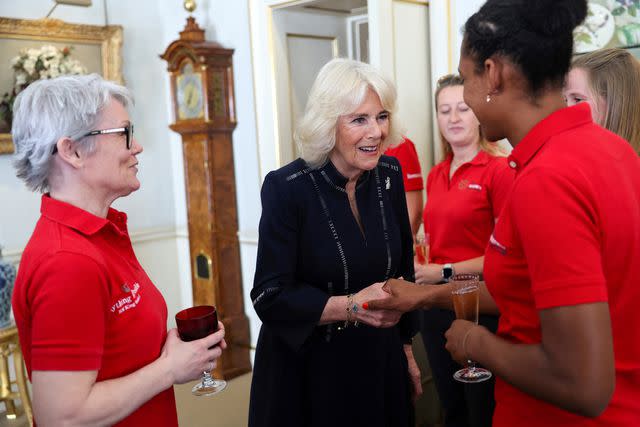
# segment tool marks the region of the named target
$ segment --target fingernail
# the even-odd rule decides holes
[[[368,310],[369,309],[369,305],[368,302],[364,302],[362,305],[362,307],[364,310]]]

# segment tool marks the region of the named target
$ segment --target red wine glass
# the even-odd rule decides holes
[[[179,312],[175,315],[176,323],[180,338],[184,341],[191,341],[203,338],[219,330],[218,326],[217,309],[212,306],[202,305],[185,309]],[[217,393],[223,390],[227,385],[226,381],[214,379],[209,371],[204,371],[201,382],[193,387],[192,393],[197,396],[209,396]]]

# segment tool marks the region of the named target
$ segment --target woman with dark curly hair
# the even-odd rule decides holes
[[[517,173],[512,190],[506,200],[485,253],[484,273],[488,292],[481,293],[480,309],[501,312],[497,334],[466,320],[455,320],[446,334],[448,350],[460,363],[472,358],[496,374],[494,426],[640,426],[640,342],[635,326],[640,323],[640,312],[635,303],[640,300],[640,262],[640,160],[626,140],[593,123],[588,103],[567,107],[562,96],[562,84],[569,68],[573,49],[572,30],[586,17],[587,7],[585,0],[489,0],[466,22],[459,69],[464,79],[464,99],[475,113],[488,140],[507,138],[514,147],[508,162]],[[397,281],[386,286],[395,298],[369,302],[369,308],[406,309],[450,303],[447,286],[418,286]]]

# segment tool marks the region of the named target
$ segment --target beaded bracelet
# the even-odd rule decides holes
[[[352,321],[353,315],[359,311],[359,307],[354,301],[354,294],[348,294],[347,297],[347,302],[346,309],[347,317],[342,328],[338,328],[339,330],[347,328],[352,322],[356,328],[359,324],[359,320]]]

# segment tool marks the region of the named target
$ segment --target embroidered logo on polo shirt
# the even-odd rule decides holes
[[[492,247],[497,250],[500,254],[505,255],[506,255],[507,250],[506,246],[497,241],[498,240],[494,237],[494,233],[490,236],[490,240],[489,242]]]
[[[482,186],[478,184],[469,184],[468,187],[468,189],[479,191],[482,191]]]
[[[112,313],[121,314],[129,310],[135,308],[139,304],[141,299],[141,295],[139,294],[140,286],[138,282],[135,282],[131,287],[126,283],[120,286],[124,293],[129,295],[119,297],[116,303],[112,305],[111,310]]]
[[[461,191],[462,190],[468,187],[469,183],[470,182],[466,179],[461,179],[458,185],[458,187]]]
[[[408,174],[407,175],[407,179],[414,179],[421,178],[421,174],[419,173],[410,173]]]

